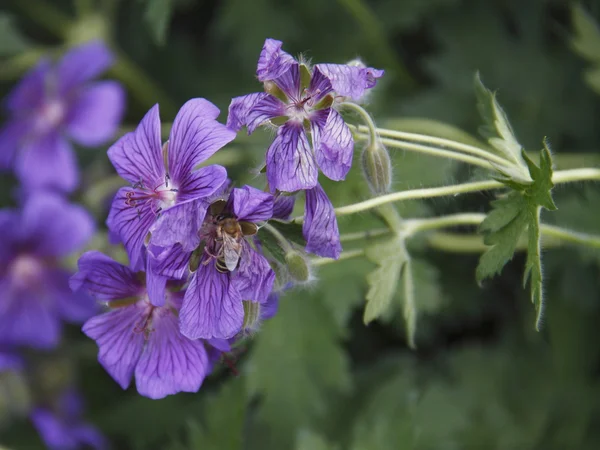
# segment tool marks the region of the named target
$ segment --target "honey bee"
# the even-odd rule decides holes
[[[258,228],[254,223],[239,221],[231,215],[222,213],[215,216],[216,232],[216,241],[222,243],[216,256],[216,269],[222,273],[232,272],[238,267],[243,247],[243,242],[244,236],[250,236],[257,233]]]

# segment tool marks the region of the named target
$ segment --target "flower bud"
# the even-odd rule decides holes
[[[364,175],[368,183],[370,188],[374,195],[381,195],[389,192],[391,185],[391,163],[388,151],[379,141],[371,144],[363,151],[362,158],[362,166]]]
[[[310,269],[309,264],[305,257],[298,252],[294,250],[290,250],[285,254],[285,259],[290,276],[294,282],[299,283],[307,283],[310,279]]]
[[[243,301],[244,315],[244,319],[242,329],[244,332],[251,333],[257,330],[260,324],[260,320],[261,304],[255,301]]]

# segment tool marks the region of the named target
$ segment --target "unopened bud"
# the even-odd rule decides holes
[[[391,173],[391,163],[388,151],[381,143],[377,142],[371,144],[363,151],[362,160],[363,173],[374,195],[381,195],[389,192],[392,178]]]
[[[260,323],[260,314],[261,306],[259,302],[253,301],[243,301],[244,315],[244,319],[242,329],[246,332],[251,333],[257,330]]]
[[[307,283],[310,279],[310,269],[309,264],[305,257],[298,252],[294,250],[290,250],[285,254],[285,259],[290,276],[294,282],[299,283]]]

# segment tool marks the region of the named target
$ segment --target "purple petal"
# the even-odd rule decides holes
[[[146,273],[146,283],[148,298],[151,304],[155,306],[160,307],[164,305],[165,303],[167,277],[158,274],[154,271],[150,269]]]
[[[131,267],[142,267],[142,253],[146,237],[156,217],[151,207],[150,203],[144,203],[137,206],[131,206],[127,204],[127,192],[137,192],[130,187],[125,187],[119,189],[113,201],[109,215],[106,223],[110,230],[118,234],[128,254]]]
[[[30,123],[24,120],[15,119],[6,123],[0,131],[0,170],[5,170],[11,168],[14,163],[16,153],[18,152],[24,141],[24,139],[31,130]]]
[[[53,348],[58,344],[60,336],[60,321],[51,303],[51,298],[46,294],[37,290],[26,290],[22,289],[16,290],[4,283],[0,283],[0,292],[2,292],[2,301],[0,305],[0,343],[29,346],[34,348],[47,349]]]
[[[104,143],[113,137],[120,123],[125,104],[125,92],[119,83],[112,81],[105,81],[92,84],[79,93],[69,112],[67,120],[67,131],[74,141],[83,145],[93,147]]]
[[[271,194],[247,185],[240,188],[234,188],[228,200],[228,210],[234,213],[238,220],[253,222],[264,221],[272,218],[273,210],[274,198]]]
[[[102,41],[96,40],[81,45],[70,50],[65,54],[57,66],[58,91],[63,95],[77,87],[84,82],[88,81],[98,76],[108,69],[114,63],[114,57],[112,53]]]
[[[41,408],[35,408],[32,412],[30,417],[34,425],[48,449],[53,450],[75,450],[79,447],[77,438],[71,431],[70,427],[57,416],[48,410]]]
[[[56,268],[50,271],[45,278],[46,289],[49,295],[53,298],[53,302],[56,306],[58,315],[65,321],[73,323],[82,323],[98,312],[98,306],[95,300],[85,292],[81,292],[73,293],[69,286],[69,281],[70,273],[64,270]]]
[[[6,261],[12,258],[19,251],[18,247],[21,240],[21,217],[18,211],[13,209],[5,208],[0,210],[0,236],[3,236],[0,240],[0,261]]]
[[[241,258],[239,269],[233,276],[233,281],[243,300],[248,300],[262,302],[266,301],[273,288],[275,278],[275,274],[268,262],[263,256],[253,249],[245,242],[244,249]]]
[[[164,250],[159,254],[152,258],[151,269],[160,275],[173,279],[180,279],[184,278],[188,271],[191,253],[183,250],[181,244],[176,244],[173,246]]]
[[[248,114],[257,102],[268,95],[267,93],[261,92],[233,98],[229,106],[226,126],[231,129],[237,132],[244,126],[246,126],[248,122]]]
[[[266,39],[259,57],[256,74],[260,82],[274,79],[279,77],[288,69],[291,64],[295,63],[295,59],[290,55],[282,50],[281,50],[283,43],[280,41],[272,39]]]
[[[184,182],[179,187],[179,191],[177,195],[177,202],[181,203],[210,196],[219,190],[223,184],[227,181],[227,173],[224,167],[217,165],[210,165],[199,169],[192,172],[186,177]]]
[[[261,304],[260,317],[261,320],[266,320],[271,318],[275,316],[278,310],[280,294],[276,293],[271,293],[265,302]]]
[[[75,292],[82,291],[87,293],[99,300],[107,301],[114,300],[123,299],[140,295],[143,291],[143,287],[135,273],[125,266],[113,260],[109,257],[97,251],[90,251],[83,254],[79,259],[78,263],[79,271],[69,279],[69,287]]]
[[[302,88],[299,64],[295,63],[290,65],[288,69],[277,78],[272,81],[287,95],[287,96],[292,102],[296,103],[300,101]]]
[[[364,94],[366,90],[375,86],[377,78],[383,76],[384,71],[366,67],[332,64],[319,64],[315,66],[330,80],[334,90],[338,95],[350,97],[355,100],[359,100]]]
[[[314,188],[306,191],[305,219],[303,225],[303,234],[307,242],[306,251],[324,257],[338,259],[342,248],[340,242],[339,230],[333,206],[321,186],[318,185]]]
[[[267,171],[267,177],[270,189],[288,192],[312,188],[317,184],[318,176],[318,171],[306,134],[302,125],[288,122],[277,130],[277,136],[269,148],[266,155]]]
[[[182,334],[191,339],[209,339],[213,338],[226,339],[233,337],[240,331],[243,321],[244,314],[242,300],[239,293],[231,282],[229,273],[221,273],[217,271],[212,260],[206,264],[200,263],[197,271],[193,274],[189,285],[186,291],[182,307],[180,311],[180,325]]]
[[[158,104],[155,104],[146,114],[134,132],[127,133],[108,149],[108,156],[119,175],[126,180],[133,184],[142,182],[144,186],[151,189],[157,181],[165,179],[165,171],[163,159],[161,140],[161,129]]]
[[[267,95],[256,102],[256,103],[249,111],[246,117],[246,122],[249,135],[254,132],[256,128],[260,126],[269,120],[279,116],[286,116],[285,104],[277,98],[271,95]]]
[[[178,113],[171,129],[168,147],[168,164],[170,176],[175,183],[184,183],[187,178],[195,167],[206,160],[217,151],[235,138],[235,132],[215,120],[219,111],[213,104],[203,98],[196,98],[185,103]]]
[[[83,290],[99,300],[113,300],[122,299],[139,295],[143,288],[135,274],[132,270],[98,251],[88,251],[81,256],[78,261],[78,272],[70,278],[69,285],[73,291]]]
[[[156,313],[152,324],[153,330],[149,337],[147,344],[135,370],[136,386],[140,394],[153,399],[159,399],[180,392],[197,392],[207,374],[208,358],[203,341],[199,340],[192,341],[180,333],[176,316],[169,310],[165,309]]]
[[[47,188],[52,188],[67,192],[74,190],[79,182],[79,175],[75,155],[69,143],[57,132],[52,132],[40,137],[33,137],[24,143],[17,156],[15,170],[20,180],[28,190]]]
[[[48,193],[34,192],[25,202],[22,213],[22,233],[36,243],[31,250],[40,256],[66,256],[82,248],[92,237],[95,227],[93,219],[87,211],[81,207],[69,203],[57,195]]]
[[[108,448],[108,444],[106,440],[102,434],[94,427],[90,425],[83,424],[72,428],[71,432],[77,441],[81,444],[83,444],[97,450],[100,450]]]
[[[316,103],[332,91],[332,86],[330,81],[316,66],[313,71],[310,83],[308,90],[308,94],[311,96],[312,104]]]
[[[354,145],[352,134],[350,130],[339,113],[331,108],[314,113],[311,123],[311,129],[313,140],[313,144],[316,161],[323,174],[329,178],[336,181],[344,180],[352,165]]]
[[[7,371],[21,371],[23,367],[23,362],[21,358],[17,354],[7,350],[0,348],[0,373]]]
[[[151,226],[150,231],[152,234],[150,244],[160,247],[170,247],[176,243],[180,243],[185,251],[191,251],[198,247],[200,240],[198,233],[203,223],[207,207],[207,203],[200,200],[175,205],[162,212],[154,225]]]
[[[144,333],[136,329],[146,319],[147,308],[137,304],[116,309],[90,319],[84,324],[82,331],[89,337],[95,340],[99,348],[98,361],[124,390],[129,386],[135,367],[139,360],[144,346]]]
[[[287,220],[289,219],[291,215],[294,208],[296,197],[295,195],[278,195],[275,199],[273,207],[273,213],[272,217],[276,219]]]
[[[9,93],[6,99],[6,108],[12,112],[23,111],[31,111],[42,103],[46,97],[46,84],[51,68],[51,61],[47,58],[42,58],[35,67],[28,72],[21,80],[17,86]]]

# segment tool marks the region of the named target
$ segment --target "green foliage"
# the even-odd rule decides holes
[[[591,67],[585,70],[584,74],[584,78],[587,83],[596,93],[600,93],[600,29],[597,23],[591,15],[579,4],[572,5],[572,20],[574,29],[576,34],[572,39],[571,43],[573,48],[579,55],[590,63]]]
[[[176,0],[144,0],[146,3],[146,9],[144,15],[144,19],[150,28],[152,37],[157,44],[164,45],[166,38],[167,31],[173,10],[173,4]]]
[[[531,299],[537,310],[536,326],[539,330],[542,317],[543,307],[540,230],[540,213],[542,207],[549,210],[557,210],[552,198],[551,191],[554,185],[552,181],[552,160],[549,149],[544,142],[544,148],[540,153],[540,164],[539,168],[523,151],[523,157],[528,167],[533,183],[529,184],[524,184],[509,178],[499,179],[505,184],[513,189],[506,197],[493,202],[493,208],[481,225],[480,230],[485,235],[484,242],[492,247],[482,255],[477,269],[476,276],[479,282],[488,277],[500,272],[506,263],[512,258],[517,244],[524,231],[528,230],[527,258],[523,280],[524,286],[531,275]]]
[[[0,57],[4,57],[18,54],[27,50],[31,47],[30,41],[22,35],[20,31],[15,26],[13,17],[9,15],[5,14],[0,11]]]
[[[328,443],[322,436],[311,431],[302,431],[298,434],[296,446],[296,450],[335,450],[339,448]]]

